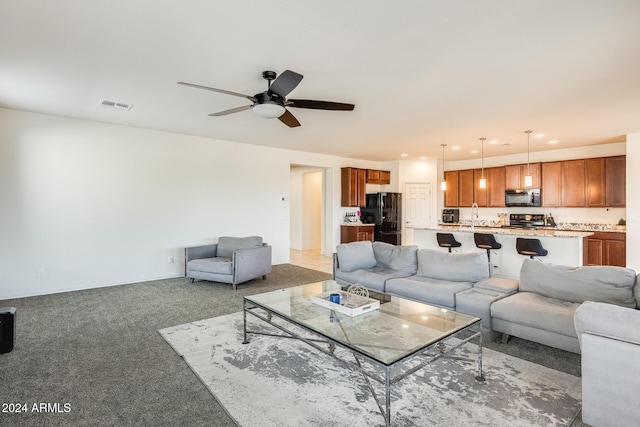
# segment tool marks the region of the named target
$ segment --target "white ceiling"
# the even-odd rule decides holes
[[[0,107],[10,108],[275,147],[382,161],[401,158],[442,157],[441,143],[447,144],[447,160],[479,157],[480,137],[488,138],[483,150],[486,156],[527,152],[526,128],[546,136],[531,140],[531,151],[624,141],[624,134],[640,132],[640,0],[489,0],[319,1],[193,0],[181,2],[166,0],[55,1],[13,0],[0,5]],[[289,97],[355,103],[354,112],[290,109],[303,126],[290,129],[277,120],[267,120],[250,111],[219,117],[207,117],[211,113],[248,104],[242,98],[176,85],[179,80],[252,95],[267,89],[260,72],[270,69],[279,73],[288,68],[306,76]],[[102,99],[134,105],[127,113],[98,106]]]

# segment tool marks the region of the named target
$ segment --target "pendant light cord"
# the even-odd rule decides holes
[[[525,132],[527,135],[527,175],[530,175],[530,132],[531,134],[532,130],[526,130]]]

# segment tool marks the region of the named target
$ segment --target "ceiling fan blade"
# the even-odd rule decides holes
[[[285,98],[300,82],[303,78],[302,75],[289,70],[285,70],[273,81],[269,88],[268,92],[273,93],[283,98]]]
[[[221,93],[240,97],[248,99],[253,102],[257,102],[256,101],[255,97],[234,92],[215,88],[199,85],[190,83],[182,82],[178,82],[178,84],[195,88],[207,90]]]
[[[279,119],[280,121],[290,127],[297,127],[301,126],[300,122],[287,110],[285,110],[285,113],[280,116]]]
[[[221,112],[213,113],[209,114],[209,116],[214,116],[214,117],[226,115],[235,113],[247,110],[252,108],[252,105],[246,105],[248,106],[244,106],[231,109],[222,111]]]
[[[290,107],[313,109],[327,110],[348,111],[352,111],[356,107],[352,104],[342,103],[323,101],[309,100],[299,99],[288,99],[286,105]]]

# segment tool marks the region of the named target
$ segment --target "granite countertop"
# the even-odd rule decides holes
[[[340,225],[345,226],[374,226],[374,224],[364,223],[357,221],[359,222],[344,222]]]
[[[519,229],[485,226],[479,226],[477,225],[472,229],[471,225],[461,224],[444,224],[436,226],[417,227],[414,229],[433,230],[445,230],[472,233],[470,232],[475,232],[510,235],[524,235],[546,237],[573,238],[578,238],[589,236],[594,234],[593,231],[561,230],[553,228],[529,229]]]

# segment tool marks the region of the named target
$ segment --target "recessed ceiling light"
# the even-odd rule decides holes
[[[401,157],[406,157],[409,155],[405,153],[403,153],[402,152]]]
[[[500,141],[496,140],[493,140],[488,143],[492,144],[496,144]]]
[[[458,150],[461,148],[458,146],[454,146],[453,145],[452,150]]]
[[[474,154],[478,153],[478,150],[472,150],[471,153]]]
[[[419,158],[422,160],[426,160],[428,158],[424,156]]]
[[[540,133],[541,134],[536,134],[535,133],[534,138],[539,138],[544,137],[544,134]]]
[[[551,140],[550,139],[549,144],[557,144],[558,142],[558,140]]]

